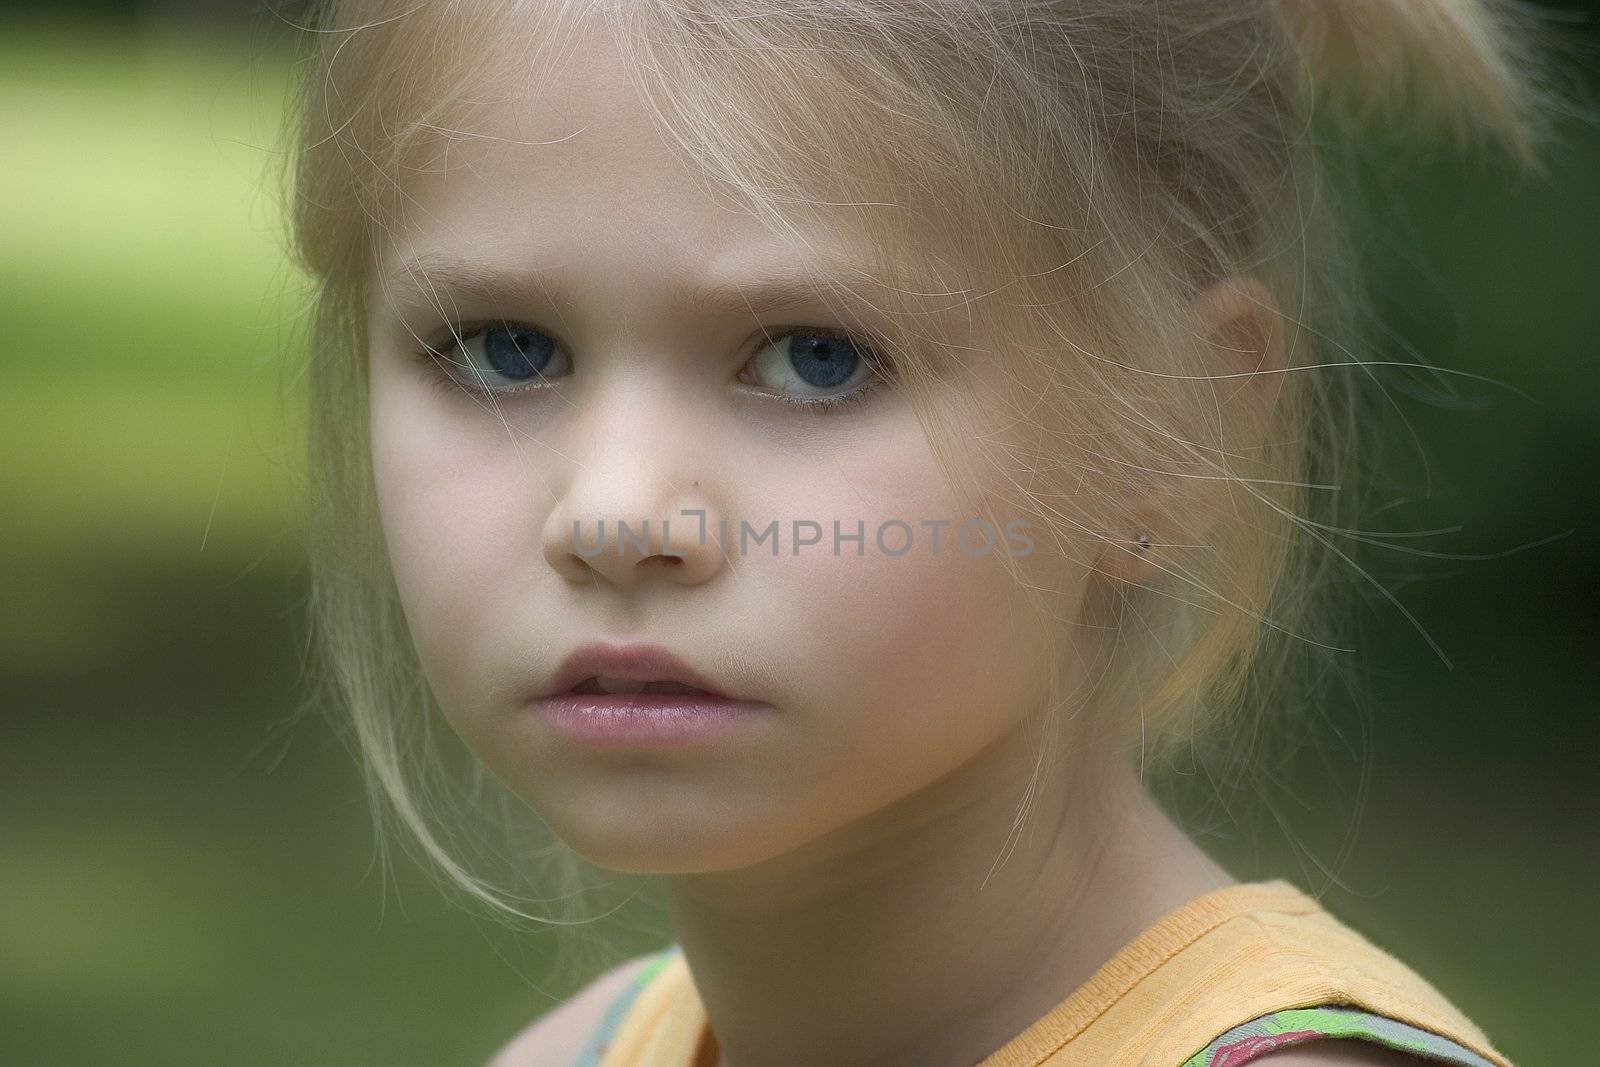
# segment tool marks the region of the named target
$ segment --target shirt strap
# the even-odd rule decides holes
[[[573,1063],[573,1067],[598,1067],[602,1057],[637,997],[649,983],[681,950],[681,946],[674,944],[648,958],[621,993],[617,995],[607,1007],[604,1015]]]
[[[1375,1042],[1457,1067],[1495,1067],[1490,1061],[1448,1038],[1404,1022],[1347,1005],[1327,1004],[1272,1012],[1231,1028],[1185,1061],[1180,1067],[1239,1067],[1273,1050],[1320,1039],[1351,1038]]]

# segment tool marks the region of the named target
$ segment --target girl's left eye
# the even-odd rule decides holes
[[[768,335],[769,343],[752,357],[740,375],[740,380],[774,389],[779,400],[806,406],[818,411],[861,400],[882,380],[877,367],[880,357],[848,333],[824,328],[793,328],[782,330],[775,339]]]
[[[776,399],[821,411],[862,400],[882,380],[875,351],[848,333],[827,328],[794,327],[763,335],[767,343],[742,367],[738,380],[759,386]],[[435,365],[440,385],[488,395],[516,394],[540,387],[546,380],[572,373],[571,357],[547,333],[524,323],[495,322],[451,329],[448,341],[440,350],[427,345],[418,355]]]

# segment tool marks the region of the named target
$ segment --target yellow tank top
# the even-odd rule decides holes
[[[1192,899],[1139,934],[1054,1008],[985,1059],[977,1067],[1235,1067],[1274,1048],[1320,1037],[1362,1038],[1470,1067],[1513,1067],[1468,1018],[1419,975],[1332,916],[1309,895],[1280,879],[1222,887]],[[681,947],[669,946],[614,1005],[585,1062],[605,1067],[715,1067],[719,1050]]]

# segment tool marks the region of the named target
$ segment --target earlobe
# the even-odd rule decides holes
[[[1131,528],[1117,541],[1105,544],[1100,553],[1099,571],[1117,581],[1133,583],[1157,570],[1151,563],[1155,550],[1155,533],[1150,525],[1142,525]]]

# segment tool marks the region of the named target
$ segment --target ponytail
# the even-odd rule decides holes
[[[1486,134],[1500,142],[1518,161],[1533,165],[1539,109],[1531,73],[1536,70],[1527,41],[1529,11],[1514,6],[1514,0],[1273,0],[1298,56],[1309,92],[1334,94],[1361,118],[1376,112],[1391,114],[1416,105],[1422,117],[1435,119],[1465,142]]]

